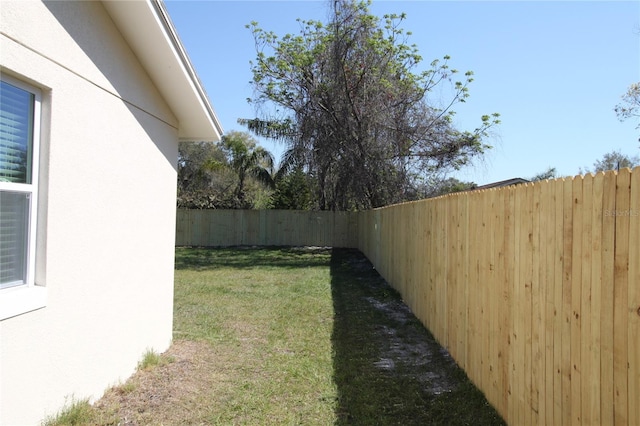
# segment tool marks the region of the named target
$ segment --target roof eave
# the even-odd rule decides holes
[[[178,119],[178,136],[180,141],[218,141],[221,137],[223,130],[207,95],[194,69],[161,0],[146,0],[133,2],[111,1],[103,1],[105,8],[156,86]]]

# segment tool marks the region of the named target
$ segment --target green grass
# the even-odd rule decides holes
[[[399,295],[385,283],[359,252],[352,250],[328,250],[311,252],[298,249],[205,249],[179,248],[176,252],[175,327],[174,338],[179,339],[204,339],[214,347],[219,357],[218,369],[233,376],[230,381],[219,385],[205,417],[207,422],[215,424],[316,424],[320,425],[473,424],[503,424],[502,420],[451,359],[441,353],[431,334],[412,316],[402,322],[379,306],[401,306]],[[399,340],[407,352],[419,352],[428,343],[434,352],[427,364],[401,358],[395,360],[393,369],[381,368],[380,363],[397,349]],[[429,379],[435,372],[456,383],[445,392],[435,393],[429,390]],[[382,330],[396,330],[395,347]]]
[[[164,365],[174,361],[169,357],[163,357],[162,355],[155,352],[149,349],[144,354],[142,360],[138,364],[138,370],[148,370],[158,366]]]
[[[221,250],[177,249],[176,259],[174,339],[205,339],[214,347],[219,361],[218,369],[233,379],[219,384],[203,420],[216,424],[333,424],[337,390],[332,378],[332,355],[331,336],[333,320],[330,280],[330,251],[311,253],[294,249],[227,249]]]
[[[149,352],[143,357],[137,373],[126,383],[109,391],[94,407],[93,417],[83,417],[88,403],[82,400],[48,425],[86,424],[115,425],[125,421],[140,425],[173,424],[250,425],[501,425],[503,421],[430,334],[403,304],[397,292],[390,288],[359,251],[342,249],[250,248],[211,249],[177,248],[176,253],[174,316],[174,344],[168,353],[160,355]]]
[[[83,399],[79,400],[73,399],[62,410],[55,415],[51,416],[44,420],[43,426],[71,426],[91,424],[96,419],[88,399]]]

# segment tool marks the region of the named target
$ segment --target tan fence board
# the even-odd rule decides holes
[[[553,206],[554,216],[553,264],[554,268],[553,283],[553,290],[551,302],[551,308],[553,311],[553,363],[554,375],[553,398],[553,424],[562,425],[564,420],[562,415],[563,401],[563,384],[565,380],[563,358],[563,333],[564,329],[563,325],[563,264],[564,200],[564,180],[553,180],[551,194]]]
[[[531,235],[532,245],[532,276],[531,280],[532,340],[531,352],[532,362],[532,388],[531,392],[532,414],[532,424],[544,424],[544,382],[545,378],[544,361],[544,307],[544,271],[541,266],[545,264],[541,260],[541,184],[533,187],[533,227]]]
[[[541,184],[541,262],[545,262],[541,275],[541,310],[544,320],[544,392],[541,396],[544,400],[544,413],[541,412],[541,422],[548,424],[554,424],[554,385],[555,381],[554,358],[554,305],[553,300],[555,288],[555,248],[554,243],[556,238],[555,233],[555,214],[556,208],[553,195],[553,183],[544,180]]]
[[[587,174],[583,180],[583,203],[584,207],[582,210],[582,239],[581,248],[582,252],[581,289],[581,312],[580,316],[581,320],[581,396],[581,409],[582,413],[581,420],[583,424],[593,424],[593,419],[591,416],[590,395],[595,385],[594,380],[594,371],[591,364],[590,354],[591,338],[591,273],[593,249],[592,248],[592,222],[591,207],[593,204],[593,175]]]
[[[639,425],[640,421],[640,379],[640,261],[640,244],[637,243],[640,239],[640,174],[636,168],[631,177],[631,189],[629,209],[629,263],[628,286],[628,366],[628,396],[629,406],[628,423]]]
[[[616,424],[624,425],[628,424],[628,373],[627,369],[628,353],[628,315],[627,311],[628,301],[629,242],[630,222],[628,213],[630,210],[630,175],[628,169],[619,170],[616,185],[616,206],[614,215],[616,224],[614,267],[614,380],[614,420]],[[632,404],[638,404],[635,400]]]
[[[516,424],[524,424],[525,418],[524,378],[525,374],[524,367],[525,363],[526,337],[527,333],[525,329],[524,316],[521,311],[525,299],[524,292],[524,277],[525,273],[524,260],[526,253],[525,245],[526,237],[526,229],[523,218],[525,214],[525,191],[515,191],[514,196],[514,255],[513,260],[514,272],[513,295],[514,315],[513,320],[511,368],[510,381],[512,406],[510,408],[508,417]],[[516,316],[515,307],[520,311]]]
[[[572,265],[573,259],[572,255],[573,239],[573,207],[574,203],[573,196],[573,179],[567,178],[562,181],[563,196],[562,201],[563,212],[562,251],[563,249],[562,264],[562,328],[561,332],[562,350],[561,358],[562,390],[562,425],[570,425],[572,422],[572,400],[571,396],[572,386],[571,380],[573,369],[571,354],[572,345],[571,334],[573,323],[572,296]]]
[[[601,287],[600,318],[601,337],[600,346],[600,376],[601,390],[600,395],[601,399],[600,403],[601,419],[603,424],[614,424],[614,409],[613,363],[614,327],[613,321],[614,317],[614,265],[615,243],[615,219],[610,213],[615,211],[616,193],[616,174],[605,174],[603,181],[603,196],[602,239],[601,262],[602,283]]]
[[[581,319],[582,264],[583,202],[583,181],[582,177],[576,177],[573,181],[573,231],[574,233],[572,249],[572,316],[571,339],[571,360],[572,364],[571,383],[571,402],[572,424],[582,424],[581,376],[582,372],[581,355]]]
[[[593,180],[593,188],[591,208],[592,249],[591,262],[590,314],[589,361],[592,380],[592,386],[589,397],[589,418],[593,424],[602,424],[600,400],[601,400],[601,325],[602,301],[601,297],[602,289],[602,252],[603,210],[604,173],[598,173]]]

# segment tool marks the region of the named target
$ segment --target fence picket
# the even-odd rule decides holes
[[[546,265],[543,269],[544,273],[540,280],[544,277],[541,296],[543,306],[541,310],[544,315],[544,385],[544,417],[540,420],[548,425],[554,423],[554,382],[555,378],[554,367],[554,311],[553,302],[555,279],[555,249],[554,245],[555,237],[555,210],[553,195],[553,184],[546,180],[542,185],[541,208],[544,220],[544,227],[541,226],[541,245],[544,255],[540,260]]]
[[[581,253],[582,251],[581,290],[580,316],[581,322],[580,352],[581,366],[581,401],[582,423],[588,425],[594,424],[591,416],[590,397],[590,392],[595,385],[594,380],[594,370],[591,364],[590,350],[591,340],[591,307],[590,303],[591,297],[591,273],[592,257],[593,253],[592,248],[592,217],[591,206],[593,203],[593,174],[586,174],[583,179],[583,187],[582,232]]]
[[[524,376],[526,332],[524,322],[524,315],[520,314],[524,303],[524,266],[526,231],[523,218],[525,214],[524,205],[524,190],[514,192],[514,203],[515,207],[514,218],[514,265],[513,302],[514,308],[512,340],[513,352],[510,379],[512,394],[511,398],[512,404],[508,417],[516,424],[525,424],[525,407]]]
[[[603,176],[603,215],[601,220],[602,228],[601,271],[602,275],[600,324],[601,330],[600,355],[600,380],[601,386],[600,395],[601,399],[600,406],[602,424],[614,424],[614,416],[613,409],[614,405],[613,364],[614,326],[613,322],[614,316],[614,264],[615,242],[615,218],[609,214],[615,210],[616,192],[616,174],[608,173]]]
[[[628,257],[629,261],[628,282],[628,362],[628,399],[629,403],[628,424],[633,425],[640,424],[640,404],[636,403],[640,400],[640,261],[640,245],[637,241],[640,241],[640,174],[637,167],[631,177],[631,186],[629,210],[629,252]]]
[[[614,351],[613,355],[614,363],[614,423],[621,425],[628,425],[628,369],[627,365],[628,359],[628,283],[629,259],[630,205],[630,174],[628,169],[623,169],[618,172],[616,184],[616,205],[613,214],[615,221],[614,287]],[[633,342],[637,344],[637,335]],[[637,404],[636,400],[631,404]]]
[[[591,265],[591,283],[589,303],[590,307],[590,323],[588,352],[590,377],[592,382],[591,387],[588,391],[588,400],[589,418],[592,424],[602,424],[600,407],[601,377],[600,365],[601,349],[601,334],[600,321],[602,309],[601,304],[602,282],[602,234],[604,174],[599,172],[593,179],[593,187],[591,207]]]
[[[574,178],[573,183],[573,229],[574,235],[572,249],[572,259],[574,260],[572,264],[572,285],[571,351],[571,360],[572,364],[571,381],[571,402],[572,424],[582,424],[581,376],[582,372],[581,355],[581,328],[582,314],[581,310],[582,256],[582,238],[583,228],[582,224],[583,218],[583,178],[580,176]]]
[[[562,344],[562,359],[561,363],[562,383],[562,424],[567,425],[571,424],[573,420],[571,390],[572,392],[572,382],[571,382],[573,367],[571,354],[572,344],[573,313],[572,308],[572,280],[573,260],[572,253],[574,232],[573,231],[573,208],[574,204],[573,193],[573,178],[568,178],[563,180],[563,195],[562,199],[563,211],[563,228],[562,239],[563,243],[562,280],[562,334],[561,338]]]
[[[554,252],[553,257],[554,268],[553,285],[553,294],[551,302],[553,313],[553,363],[554,375],[553,398],[553,419],[552,424],[563,425],[562,409],[563,411],[563,394],[562,389],[564,381],[563,348],[563,262],[563,229],[564,213],[563,194],[564,180],[556,180],[552,182],[552,208],[554,212],[554,219],[555,227],[554,231],[553,248]]]

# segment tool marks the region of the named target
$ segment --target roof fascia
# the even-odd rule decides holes
[[[182,43],[164,5],[161,0],[146,0],[142,1],[103,1],[105,8],[154,83],[173,111],[179,122],[178,134],[181,141],[218,141],[223,133],[222,127]]]

